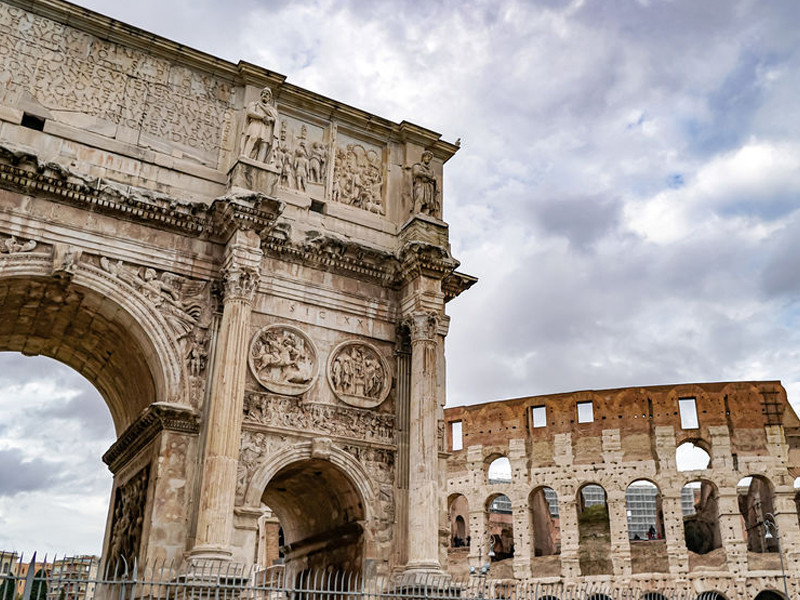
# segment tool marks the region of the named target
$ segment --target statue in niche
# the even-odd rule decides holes
[[[242,154],[248,158],[267,164],[272,163],[274,151],[278,144],[278,112],[272,104],[272,92],[270,88],[266,87],[261,91],[259,100],[253,102],[248,105],[246,113],[246,124],[242,140]]]
[[[262,329],[252,340],[249,361],[253,374],[262,385],[273,392],[295,395],[305,392],[312,385],[317,373],[317,364],[316,353],[309,339],[298,330],[284,326],[273,326]]]
[[[440,213],[439,194],[438,183],[430,163],[433,157],[431,151],[426,151],[422,153],[421,162],[415,163],[412,167],[412,188],[414,207],[414,212],[427,214],[433,216],[438,217]]]

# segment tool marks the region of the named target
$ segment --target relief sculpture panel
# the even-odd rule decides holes
[[[287,325],[272,325],[260,329],[252,339],[249,355],[249,364],[251,371],[260,384],[272,392],[290,395],[299,395],[307,391],[315,381],[319,369],[316,349],[308,336],[298,329]]]
[[[149,466],[141,470],[122,486],[118,487],[115,492],[109,548],[109,565],[114,566],[121,560],[126,560],[130,565],[137,556],[140,548],[149,478]]]
[[[365,342],[345,342],[336,347],[330,356],[327,375],[330,386],[338,398],[350,405],[362,408],[372,408],[379,405],[386,399],[391,387],[391,379],[386,361],[375,347]]]
[[[336,147],[334,163],[334,172],[331,193],[332,200],[377,214],[384,215],[386,211],[383,202],[383,167],[382,154],[379,148],[355,142],[348,143],[346,138]]]

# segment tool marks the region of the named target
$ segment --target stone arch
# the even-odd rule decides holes
[[[157,402],[189,404],[188,384],[184,375],[184,362],[176,342],[168,334],[168,324],[158,311],[125,284],[97,267],[81,262],[69,278],[53,277],[53,259],[50,251],[0,257],[0,307],[6,315],[13,315],[0,325],[0,349],[31,355],[45,355],[71,367],[96,386],[108,406],[118,435],[134,422],[146,407]]]
[[[579,487],[576,493],[576,506],[578,521],[579,547],[579,561],[582,576],[612,574],[612,569],[609,510],[608,509],[608,496],[605,489],[600,484],[593,482],[586,482]]]
[[[752,475],[741,478],[736,487],[739,511],[742,518],[744,539],[749,552],[764,553],[778,552],[778,540],[773,536],[768,534],[764,524],[766,516],[774,514],[774,487],[769,479],[760,475]]]
[[[658,485],[650,479],[641,478],[631,482],[626,489],[625,494],[628,536],[631,555],[631,568],[633,573],[654,572],[669,572],[669,564],[665,538],[665,529],[661,491]]]
[[[448,498],[448,518],[450,525],[450,548],[468,548],[470,544],[471,538],[469,524],[469,503],[466,497],[461,494],[451,494]]]
[[[510,497],[502,493],[494,493],[488,497],[484,505],[484,510],[486,517],[485,531],[487,539],[479,541],[482,545],[491,549],[493,555],[490,556],[491,561],[498,561],[513,557],[514,553],[513,512],[513,505]]]
[[[329,569],[346,572],[361,572],[365,561],[373,556],[375,551],[370,525],[376,517],[374,513],[375,492],[365,469],[352,455],[334,446],[326,439],[297,444],[266,459],[256,470],[246,490],[245,503],[248,508],[266,505],[277,515],[285,540],[285,557],[291,573],[298,574],[307,570],[315,571]],[[316,509],[315,518],[308,518],[307,512]]]
[[[511,469],[509,459],[504,455],[497,453],[493,453],[484,459],[484,465],[486,480],[488,484],[504,484],[511,483]]]
[[[727,597],[723,593],[714,590],[700,592],[695,600],[727,600]]]
[[[677,470],[682,472],[686,471],[712,469],[713,464],[713,457],[711,444],[701,438],[694,436],[687,436],[679,441],[676,446],[676,466]],[[707,457],[707,461],[704,466],[700,466],[703,454]]]
[[[775,590],[765,589],[760,592],[755,596],[754,600],[786,600],[785,595]]]
[[[534,557],[559,555],[561,543],[560,534],[560,524],[557,493],[550,486],[539,486],[531,491],[528,498],[528,504],[530,516],[533,552]]]
[[[722,547],[722,542],[719,524],[719,495],[717,486],[711,481],[707,479],[698,479],[687,482],[682,488],[681,498],[684,526],[684,533],[687,550],[698,555],[707,554]]]

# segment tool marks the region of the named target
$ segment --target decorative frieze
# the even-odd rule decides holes
[[[272,396],[267,394],[252,393],[245,397],[244,414],[245,423],[264,425],[277,428],[333,436],[341,438],[363,440],[390,445],[394,445],[394,415],[339,406],[304,402],[300,403],[293,399]]]
[[[36,247],[37,242],[33,240],[29,240],[25,242],[20,242],[15,236],[11,236],[4,239],[0,239],[0,254],[12,254],[28,252],[32,251]]]

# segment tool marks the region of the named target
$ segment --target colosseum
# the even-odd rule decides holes
[[[588,391],[528,397],[445,409],[450,454],[447,460],[448,563],[451,574],[479,573],[491,579],[513,579],[561,590],[594,584],[613,591],[628,590],[658,599],[666,589],[687,597],[773,599],[796,595],[800,535],[796,481],[800,456],[800,424],[779,381],[671,385]]]

